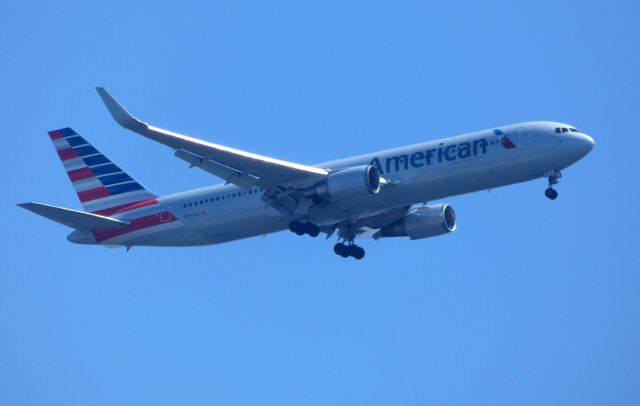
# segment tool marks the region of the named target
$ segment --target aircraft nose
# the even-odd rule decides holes
[[[579,143],[581,150],[583,150],[585,155],[590,152],[593,148],[595,144],[595,143],[594,139],[590,136],[586,134],[580,134],[578,143]]]
[[[564,145],[572,156],[579,159],[585,156],[593,149],[595,142],[592,137],[584,133],[575,131],[570,132],[566,131],[557,136],[559,145]]]

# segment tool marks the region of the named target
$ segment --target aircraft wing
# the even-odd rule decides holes
[[[102,87],[98,87],[97,91],[114,119],[123,127],[138,133],[148,138],[168,146],[176,150],[175,155],[186,161],[192,166],[199,167],[223,179],[228,183],[233,183],[245,189],[249,189],[255,185],[267,190],[278,187],[295,189],[300,190],[314,185],[324,180],[328,176],[328,172],[324,169],[303,165],[243,151],[165,130],[143,123],[129,113]]]

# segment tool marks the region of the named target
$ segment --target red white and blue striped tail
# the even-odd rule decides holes
[[[155,203],[156,195],[149,191],[96,149],[70,127],[48,132],[69,177],[86,212],[102,215],[109,216],[135,204]]]

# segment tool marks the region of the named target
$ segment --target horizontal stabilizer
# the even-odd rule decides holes
[[[17,205],[23,208],[49,219],[78,230],[89,231],[96,229],[107,230],[123,228],[129,225],[130,223],[108,217],[60,207],[38,203],[23,203]]]

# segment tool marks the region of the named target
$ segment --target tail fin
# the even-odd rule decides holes
[[[58,129],[48,132],[66,171],[86,212],[108,216],[130,205],[153,199],[157,196],[145,188],[96,149],[83,138],[70,128]]]

